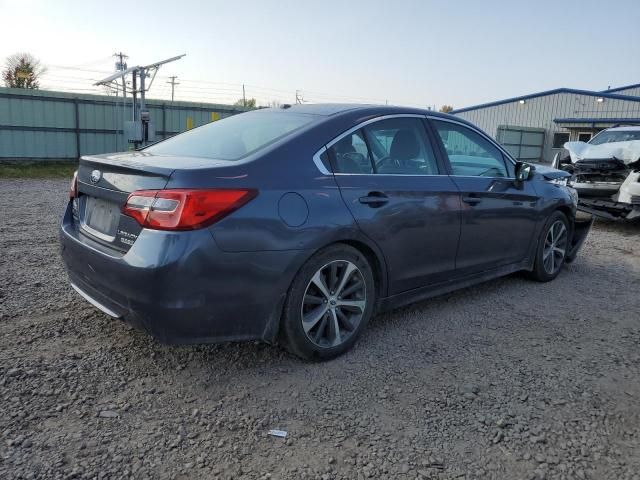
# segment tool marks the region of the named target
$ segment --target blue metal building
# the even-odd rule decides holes
[[[523,161],[549,163],[567,141],[587,141],[596,133],[615,124],[640,124],[640,83],[601,91],[580,90],[569,88],[560,88],[458,109],[451,112],[477,125],[495,138],[499,142],[515,157]]]

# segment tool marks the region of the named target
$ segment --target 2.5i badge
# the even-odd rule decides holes
[[[130,246],[132,246],[137,238],[139,236],[138,235],[124,230],[118,229],[117,233],[119,238],[119,241],[123,244]]]

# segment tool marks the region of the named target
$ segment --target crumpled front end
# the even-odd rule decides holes
[[[570,173],[571,177],[569,184],[579,193],[579,209],[597,216],[610,219],[625,219],[629,220],[640,217],[640,141],[629,141],[610,144],[592,145],[582,142],[568,142],[563,146],[570,154],[562,160],[557,155],[553,165]]]
[[[618,192],[609,197],[584,197],[579,200],[579,209],[597,216],[614,220],[636,220],[640,219],[640,169],[631,172],[621,186]]]
[[[571,163],[575,164],[585,160],[615,159],[626,165],[630,165],[637,162],[640,158],[640,140],[631,140],[609,143],[597,144],[593,144],[582,142],[568,142],[564,144],[564,148],[569,152]]]

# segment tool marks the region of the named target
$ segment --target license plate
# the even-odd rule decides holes
[[[119,218],[120,211],[116,203],[93,197],[88,197],[86,200],[84,222],[90,230],[94,230],[104,235],[111,237],[115,237]]]

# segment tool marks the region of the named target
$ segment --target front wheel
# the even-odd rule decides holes
[[[557,277],[565,262],[568,248],[570,243],[570,231],[568,219],[562,212],[556,211],[549,218],[546,223],[538,246],[533,270],[530,275],[536,280],[544,282],[552,280]]]
[[[323,360],[335,357],[350,349],[372,316],[375,299],[375,286],[371,268],[366,258],[357,250],[347,245],[338,244],[323,249],[307,261],[295,278],[288,293],[284,308],[282,330],[284,344],[289,351],[302,358]]]

